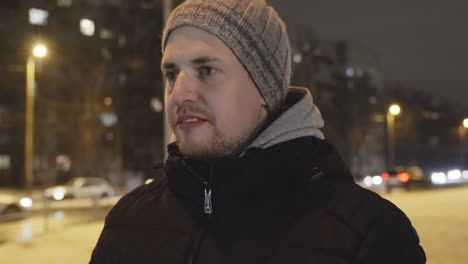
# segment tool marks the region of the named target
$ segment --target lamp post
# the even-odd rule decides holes
[[[459,126],[458,133],[459,131],[460,149],[460,163],[462,168],[465,169],[465,144],[466,130],[468,127],[468,118],[465,118],[461,124]]]
[[[31,189],[33,182],[33,171],[34,149],[34,107],[35,85],[35,59],[44,57],[47,53],[47,48],[43,45],[39,44],[34,46],[32,54],[28,56],[26,67],[26,101],[25,124],[25,158],[24,163],[25,185],[27,189]]]
[[[392,104],[388,109],[386,117],[387,125],[388,153],[388,167],[392,169],[395,165],[395,116],[399,114],[401,111],[400,105],[396,104]]]
[[[163,133],[163,155],[165,160],[167,158],[167,154],[166,147],[170,142],[170,138],[171,132],[170,128],[165,111],[164,110]],[[163,0],[163,16],[164,24],[166,23],[168,19],[173,8],[173,5],[172,0]],[[166,81],[163,77],[163,94],[164,96]],[[168,102],[163,102],[166,103]]]

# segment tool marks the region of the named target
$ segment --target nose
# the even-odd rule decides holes
[[[175,105],[182,105],[183,103],[196,101],[197,97],[196,86],[196,79],[192,78],[187,72],[181,71],[178,75],[173,85],[171,94],[170,92],[170,98],[171,102]]]

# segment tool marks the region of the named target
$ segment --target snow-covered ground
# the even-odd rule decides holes
[[[440,190],[422,191],[406,193],[402,192],[396,192],[384,196],[399,206],[411,219],[419,234],[427,255],[429,264],[468,264],[468,186]],[[33,238],[32,242],[27,244],[15,243],[7,243],[0,246],[0,263],[5,264],[40,263],[55,264],[63,264],[88,263],[92,251],[103,225],[102,221],[71,227],[61,230],[56,230]]]
[[[426,252],[429,264],[464,264],[468,263],[468,186],[445,189],[417,192],[404,193],[400,192],[389,195],[385,195],[384,197],[396,204],[409,216],[417,230],[421,239],[421,243]]]
[[[9,243],[0,245],[0,263],[5,264],[25,264],[29,263],[44,264],[80,264],[89,263],[91,252],[95,245],[103,226],[103,222],[92,223],[68,228],[66,230],[53,232],[33,238],[31,242],[26,244],[18,243]]]

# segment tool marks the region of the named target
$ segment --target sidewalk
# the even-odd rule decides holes
[[[53,232],[37,237],[30,243],[26,244],[22,244],[15,242],[8,243],[0,246],[0,263],[5,264],[27,264],[31,263],[42,264],[81,264],[88,263],[93,249],[96,243],[103,226],[103,221],[93,222],[93,223],[74,226],[61,231]]]

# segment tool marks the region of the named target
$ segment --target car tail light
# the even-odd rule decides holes
[[[381,176],[383,180],[383,181],[387,181],[391,178],[390,177],[389,173],[385,173],[387,172],[383,173],[382,172]]]
[[[398,177],[399,181],[404,183],[408,182],[410,177],[408,173],[406,172],[402,172],[404,173],[398,173],[397,175],[397,179]]]

